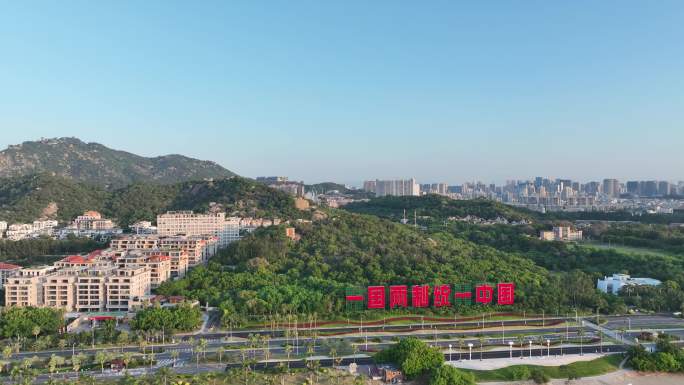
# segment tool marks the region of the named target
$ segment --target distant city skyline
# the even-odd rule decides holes
[[[478,180],[488,183],[544,175],[589,181],[605,178],[678,181],[684,169],[684,50],[680,49],[684,34],[684,2],[583,1],[559,3],[537,2],[463,3],[443,0],[424,5],[409,1],[268,3],[207,1],[199,4],[154,0],[142,3],[133,1],[48,3],[9,2],[0,14],[0,45],[4,50],[0,68],[0,146],[46,137],[73,136],[145,156],[173,153],[214,161],[243,176],[282,175],[309,183],[331,181],[357,185],[370,178],[397,179],[414,177],[419,181],[457,183]]]

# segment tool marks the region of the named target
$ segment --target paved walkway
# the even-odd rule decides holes
[[[566,379],[554,379],[548,384],[557,385],[679,385],[684,384],[684,374],[645,373],[640,373],[630,370],[623,370],[625,369],[598,376],[569,381]],[[516,385],[521,384],[528,385],[534,383],[531,381],[507,381],[505,382],[484,382],[479,384],[490,385]]]
[[[498,369],[514,365],[523,365],[558,366],[580,361],[590,361],[605,356],[604,354],[586,354],[582,355],[568,355],[560,357],[556,356],[544,357],[526,357],[522,359],[518,357],[512,358],[488,359],[480,361],[479,359],[456,361],[451,361],[447,364],[460,368],[478,370],[491,370]]]

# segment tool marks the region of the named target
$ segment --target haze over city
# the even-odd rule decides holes
[[[604,178],[678,180],[684,167],[682,117],[684,53],[681,49],[684,3],[673,1],[651,3],[606,1],[551,5],[542,2],[487,4],[434,3],[428,7],[407,2],[344,3],[286,2],[272,4],[208,2],[199,4],[151,2],[79,3],[71,7],[45,2],[38,11],[27,2],[6,3],[0,16],[0,46],[4,47],[0,70],[0,147],[42,137],[72,136],[147,156],[175,153],[212,160],[243,176],[284,175],[311,183],[330,180],[357,185],[366,179],[415,177],[422,182],[444,181],[450,183],[481,180],[487,183],[545,175],[586,181]]]

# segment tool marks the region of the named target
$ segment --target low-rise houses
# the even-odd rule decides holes
[[[57,233],[57,235],[61,240],[70,236],[105,239],[108,239],[123,232],[122,229],[118,228],[112,220],[103,218],[99,212],[95,211],[87,211],[82,215],[78,216],[70,225],[60,229]]]
[[[657,286],[661,284],[661,281],[651,278],[633,278],[629,275],[623,274],[614,274],[610,277],[605,276],[603,280],[599,279],[597,282],[597,289],[605,293],[608,293],[616,295],[620,292],[620,290],[626,287],[641,286]]]
[[[139,221],[129,226],[129,227],[133,233],[140,235],[143,234],[157,234],[157,227],[152,225],[152,222],[148,221]]]
[[[6,236],[9,240],[16,241],[28,238],[36,238],[42,236],[52,236],[54,229],[58,224],[58,222],[54,220],[38,220],[28,224],[12,224],[8,226],[4,221],[6,228]],[[0,233],[2,233],[1,229]]]
[[[554,226],[552,231],[542,231],[540,234],[540,239],[547,241],[577,241],[582,240],[582,230],[574,230],[570,227],[566,226],[559,226],[555,227]]]

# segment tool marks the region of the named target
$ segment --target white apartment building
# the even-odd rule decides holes
[[[374,184],[374,192],[377,197],[388,196],[420,196],[420,187],[414,178],[406,180],[376,180]],[[368,187],[370,188],[372,184],[368,183]],[[367,186],[365,182],[363,186]]]
[[[30,237],[33,233],[33,224],[11,224],[6,231],[6,235],[9,240],[16,241],[24,239]]]
[[[225,247],[230,243],[240,239],[241,219],[234,217],[225,218],[225,212],[200,214],[189,211],[171,211],[157,216],[157,234],[161,236],[176,236],[180,235],[193,236],[201,236],[214,235],[218,238],[218,243],[217,247],[221,248]]]
[[[8,225],[7,222],[3,221],[0,221],[0,238],[3,238],[4,234],[4,233],[7,229]]]
[[[597,289],[605,293],[609,293],[615,295],[617,295],[622,288],[629,286],[657,286],[661,284],[661,281],[651,278],[633,278],[629,275],[623,274],[614,274],[610,277],[605,276],[603,280],[599,279],[597,282]]]
[[[198,235],[204,235],[213,234],[222,229],[225,221],[225,213],[222,212],[201,214],[190,211],[171,211],[157,216],[157,231],[160,236],[189,235],[187,236]]]
[[[547,241],[577,241],[582,240],[583,236],[581,230],[574,230],[570,227],[566,226],[555,226],[552,231],[544,231],[540,232],[540,239]]]
[[[220,229],[215,233],[218,237],[218,247],[221,248],[227,247],[229,243],[236,241],[240,239],[240,218],[232,217],[228,217],[225,221]]]

